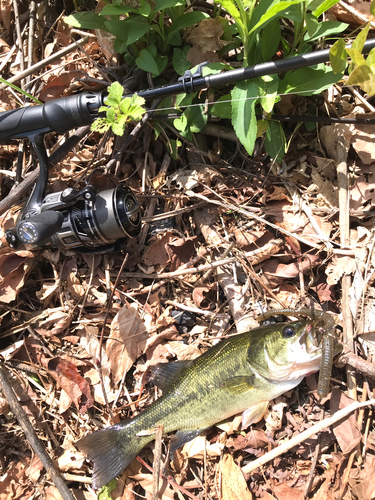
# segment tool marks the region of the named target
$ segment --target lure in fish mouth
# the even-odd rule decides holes
[[[155,436],[150,430],[162,424],[165,433],[177,431],[171,441],[170,448],[172,452],[216,423],[243,411],[244,427],[260,420],[267,409],[270,400],[275,398],[297,386],[306,375],[320,370],[321,350],[314,337],[314,320],[263,326],[221,341],[194,360],[162,364],[155,371],[155,384],[162,389],[164,395],[132,419],[90,434],[79,440],[76,444],[94,463],[93,488],[100,488],[118,475]]]

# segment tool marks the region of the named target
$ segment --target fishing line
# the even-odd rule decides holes
[[[345,118],[324,116],[302,115],[289,115],[273,114],[268,118],[266,111],[263,115],[257,115],[257,118],[262,119],[270,119],[290,122],[307,121],[330,124],[331,123],[356,124],[375,124],[375,118]],[[268,94],[264,95],[252,96],[235,99],[230,99],[211,102],[199,103],[194,103],[186,105],[177,105],[169,107],[160,108],[147,112],[157,117],[159,112],[168,111],[175,111],[180,112],[189,108],[204,107],[206,108],[210,106],[239,102],[244,102],[254,100],[272,98],[295,95],[305,95],[309,92],[315,92],[312,90],[306,90],[300,91],[286,93]],[[160,118],[174,119],[182,116],[182,113],[175,116],[160,116]],[[318,93],[312,95],[322,95]],[[347,88],[345,85],[343,88]]]

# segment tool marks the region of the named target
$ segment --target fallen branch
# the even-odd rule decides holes
[[[191,267],[187,269],[178,269],[174,272],[160,273],[153,273],[149,274],[137,272],[127,272],[122,274],[122,278],[154,279],[163,279],[172,278],[188,274],[194,274],[202,272],[234,262],[238,262],[238,256],[229,257],[212,262],[212,263],[195,267]],[[252,261],[259,256],[263,258],[264,255],[270,256],[278,251],[279,247],[282,242],[281,240],[272,240],[262,247],[253,251],[245,252],[242,254],[254,264],[259,263],[259,260]]]
[[[375,404],[375,400],[369,400],[361,403],[356,402],[338,411],[332,416],[325,419],[301,433],[295,436],[288,441],[267,453],[263,456],[242,467],[242,473],[249,473],[262,466],[293,448],[295,446],[300,444],[304,441],[340,420],[360,408]]]
[[[50,475],[53,482],[64,500],[76,500],[72,493],[68,488],[63,478],[55,466],[52,460],[45,450],[41,442],[37,436],[32,426],[14,392],[8,379],[5,367],[0,364],[0,386],[15,417],[22,428],[32,448],[39,458],[46,470]]]
[[[342,363],[347,364],[351,366],[356,370],[370,377],[375,378],[375,364],[358,356],[352,352],[348,351],[340,355],[337,361],[338,363]]]

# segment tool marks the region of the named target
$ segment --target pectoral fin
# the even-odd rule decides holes
[[[151,373],[151,379],[153,383],[163,391],[163,393],[167,392],[169,388],[182,370],[186,369],[192,362],[192,360],[184,360],[175,362],[163,363],[156,365],[150,369]]]
[[[259,404],[250,408],[243,412],[242,417],[242,428],[244,429],[255,423],[259,422],[263,417],[267,411],[269,402],[267,401],[265,402],[259,403]]]
[[[196,437],[200,435],[203,431],[207,429],[208,428],[202,428],[204,429],[200,429],[188,431],[180,431],[176,432],[176,433],[171,440],[170,447],[170,453],[172,457],[176,449],[180,448],[182,446]]]
[[[227,390],[232,394],[241,394],[249,391],[250,390],[254,389],[255,375],[249,376],[242,376],[232,377],[222,382],[221,386]]]

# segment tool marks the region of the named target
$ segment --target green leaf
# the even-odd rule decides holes
[[[148,20],[141,16],[132,16],[124,20],[115,20],[105,21],[105,29],[114,35],[120,40],[125,41],[127,46],[132,44],[137,41],[141,38],[148,32],[152,29],[152,25],[148,25]]]
[[[330,50],[330,54],[329,55],[332,68],[333,72],[337,74],[344,72],[347,66],[347,53],[345,47],[345,41],[342,39],[338,39],[334,44]]]
[[[135,12],[134,8],[128,5],[115,5],[109,4],[105,6],[99,14],[101,16],[109,15],[110,16],[118,16],[123,15],[130,12]]]
[[[238,83],[232,91],[232,123],[237,136],[240,141],[250,155],[253,153],[254,146],[257,132],[257,124],[254,109],[258,99],[258,89],[256,84],[250,80]]]
[[[105,24],[105,20],[98,14],[94,12],[79,12],[63,18],[65,23],[77,28],[86,29],[99,29],[106,30]]]
[[[370,5],[370,13],[373,17],[375,14],[375,0],[372,0],[371,4]]]
[[[368,32],[370,28],[370,23],[368,23],[359,33],[353,42],[351,48],[351,50],[355,49],[356,50],[361,53],[362,53],[363,47],[368,35]]]
[[[243,19],[242,21],[240,13],[239,11],[236,7],[233,1],[234,0],[215,0],[215,2],[221,4],[221,5],[230,15],[234,20],[244,28]]]
[[[156,12],[166,10],[164,9],[185,5],[185,4],[184,0],[156,0],[155,5],[155,9],[154,7],[153,12]]]
[[[174,21],[172,26],[168,29],[167,43],[171,39],[175,32],[176,32],[194,25],[205,19],[211,17],[207,14],[200,12],[195,11],[193,12],[188,12],[179,17]]]
[[[234,69],[224,63],[218,62],[215,63],[210,63],[203,67],[202,70],[202,75],[205,77],[210,75],[217,74],[224,70]],[[192,73],[194,74],[198,68],[198,66],[194,66],[196,67],[192,68]]]
[[[354,64],[359,66],[362,65],[366,65],[366,61],[362,54],[362,52],[355,48],[348,48],[346,50],[349,56]]]
[[[187,138],[191,140],[192,136],[192,133],[197,133],[201,131],[207,123],[207,114],[204,113],[204,105],[198,105],[186,109],[183,114],[179,119],[174,119],[174,125],[180,132],[182,136]]]
[[[311,36],[308,34],[305,35],[304,40],[305,42],[309,42],[325,37],[335,34],[342,33],[350,25],[343,23],[332,21],[327,21],[318,23],[317,29]]]
[[[265,25],[272,19],[280,15],[284,11],[285,11],[293,5],[302,3],[305,0],[293,0],[287,1],[283,0],[275,4],[269,9],[267,11],[261,18],[259,22],[250,30],[249,35]]]
[[[108,88],[108,96],[106,99],[105,104],[112,106],[114,105],[118,105],[120,102],[122,98],[124,92],[124,88],[122,86],[119,82],[113,82]]]
[[[109,107],[107,110],[106,114],[107,122],[111,124],[116,122],[116,112],[114,108],[113,107]]]
[[[280,83],[279,92],[280,94],[287,93],[296,93],[306,95],[311,95],[322,92],[338,81],[342,78],[342,74],[337,75],[333,73],[332,69],[323,65],[318,65],[313,68],[310,67],[297,69],[297,70],[288,72]]]
[[[258,90],[260,97],[261,95],[260,102],[266,113],[271,113],[272,110],[275,103],[280,100],[278,93],[279,79],[278,75],[267,75],[263,77],[253,81],[258,85]]]
[[[37,99],[27,92],[26,92],[12,83],[0,77],[0,82],[8,86],[18,92],[27,97],[36,103],[37,104],[42,105],[45,103],[43,103]]]
[[[368,55],[366,61],[366,65],[370,67],[372,70],[373,72],[375,69],[375,48],[373,48]]]
[[[311,36],[316,32],[319,26],[319,20],[313,15],[309,13],[307,13],[305,19],[307,30],[308,35]]]
[[[231,117],[232,109],[231,94],[227,94],[223,96],[217,101],[215,103],[210,109],[210,114],[224,119],[230,119]]]
[[[112,500],[111,492],[116,488],[117,481],[115,480],[111,480],[107,485],[103,486],[99,492],[98,493],[97,500]]]
[[[159,75],[165,68],[167,64],[167,57],[165,56],[163,57],[158,54],[153,55],[149,49],[142,49],[139,56],[136,59],[136,63],[139,68],[154,75]]]
[[[269,61],[275,54],[278,48],[281,39],[281,35],[280,22],[277,18],[269,22],[266,29],[263,30],[261,34],[261,49],[263,61]]]
[[[350,75],[345,85],[357,85],[361,87],[369,96],[375,95],[375,74],[371,70],[371,68],[367,65],[363,65],[355,68]]]
[[[340,1],[341,0],[326,0],[321,3],[321,0],[316,1],[318,2],[314,2],[308,6],[311,9],[315,8],[315,10],[311,13],[318,18],[319,17],[325,12],[328,10]],[[316,8],[315,4],[317,4]]]
[[[268,128],[265,135],[265,148],[270,157],[277,161],[281,161],[285,155],[286,149],[286,140],[283,128],[279,122],[271,120]]]
[[[182,48],[174,48],[173,53],[173,60],[172,58],[173,67],[176,73],[182,76],[191,66],[191,64],[187,59],[187,54],[189,51],[191,47],[190,45],[186,45]]]

